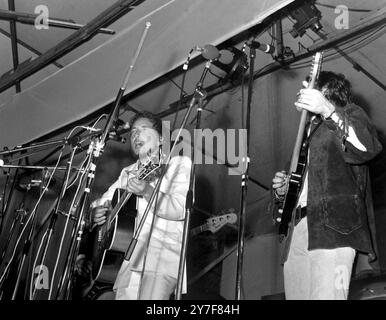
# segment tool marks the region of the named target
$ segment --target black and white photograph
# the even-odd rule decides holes
[[[267,300],[361,300],[386,300],[386,0],[333,0],[0,0],[0,303],[35,301],[69,301],[82,304],[102,300],[130,300],[142,317],[174,319],[216,317],[234,319],[259,310],[248,303],[268,304]]]

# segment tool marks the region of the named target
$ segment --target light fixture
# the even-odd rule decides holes
[[[296,8],[289,12],[289,14],[296,22],[293,27],[293,28],[289,33],[295,38],[299,36],[300,37],[305,33],[308,28],[316,32],[322,29],[323,27],[320,22],[322,16],[320,11],[316,7],[314,4],[316,2],[314,0],[310,1],[307,1],[302,5]]]
[[[213,65],[219,68],[227,74],[219,81],[224,83],[228,81],[235,82],[240,79],[241,76],[247,71],[249,66],[247,57],[246,53],[234,47],[230,47],[220,51],[220,58],[220,59],[213,61]],[[226,58],[222,59],[221,58],[226,56]],[[226,62],[222,62],[223,59]]]

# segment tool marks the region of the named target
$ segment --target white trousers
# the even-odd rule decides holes
[[[324,249],[308,250],[308,238],[307,217],[305,217],[295,227],[289,253],[288,258],[284,265],[284,281],[286,300],[346,300],[348,296],[348,291],[355,254],[355,250],[349,247],[345,247],[334,249]]]
[[[174,291],[177,283],[176,279],[170,276],[162,274],[151,272],[145,272],[141,283],[141,272],[131,271],[129,276],[130,278],[127,287],[120,287],[116,288],[115,295],[116,293],[115,300],[169,300],[170,296]]]

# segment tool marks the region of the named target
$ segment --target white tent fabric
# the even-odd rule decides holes
[[[195,0],[158,0],[144,2],[143,5],[128,13],[129,19],[134,22],[108,41],[64,68],[19,94],[14,95],[10,100],[0,106],[0,147],[11,147],[31,141],[74,121],[82,118],[114,100],[126,70],[137,48],[147,22],[151,23],[141,52],[133,70],[126,92],[128,93],[146,84],[182,64],[185,60],[190,49],[196,45],[202,46],[209,43],[216,45],[249,28],[294,0],[269,0],[265,1],[243,0],[243,7],[235,0]]]

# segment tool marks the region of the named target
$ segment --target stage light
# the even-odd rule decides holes
[[[220,51],[220,59],[213,61],[213,65],[219,68],[227,74],[219,81],[224,83],[228,81],[234,82],[238,80],[248,69],[248,62],[247,55],[242,51],[234,47],[230,47]]]
[[[300,37],[305,33],[308,28],[316,32],[322,29],[323,27],[320,22],[321,16],[322,18],[321,12],[317,9],[315,5],[314,6],[315,1],[309,1],[289,12],[289,14],[296,22],[293,27],[293,28],[289,33],[295,38],[299,36]]]

